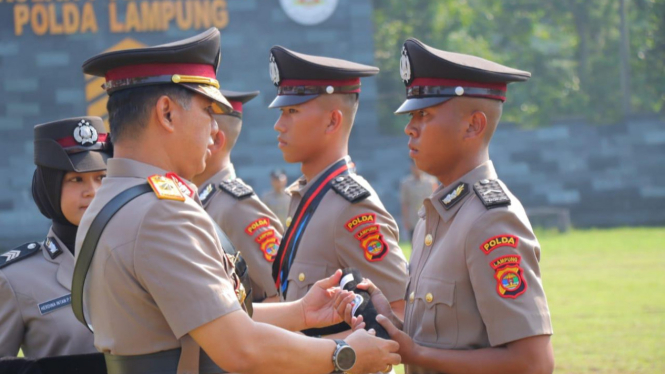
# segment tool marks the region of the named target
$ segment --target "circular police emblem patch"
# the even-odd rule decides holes
[[[275,243],[268,245],[268,247],[266,249],[266,254],[273,256],[277,255],[279,247],[276,243]]]
[[[271,52],[269,61],[269,68],[270,76],[272,81],[275,86],[279,86],[280,78],[278,66],[277,66],[274,55]]]
[[[375,255],[380,254],[383,249],[383,245],[381,241],[379,240],[375,240],[371,242],[370,242],[367,249],[370,254]]]
[[[400,63],[400,75],[405,84],[408,84],[411,78],[411,68],[408,54],[407,50],[405,46],[403,46],[401,54]]]
[[[513,291],[519,288],[521,283],[521,281],[519,275],[514,272],[509,271],[504,274],[501,278],[501,286],[507,291]]]
[[[97,142],[98,136],[97,130],[88,122],[82,119],[78,124],[76,128],[74,129],[73,136],[76,142],[81,145],[87,145],[85,144],[93,145]]]

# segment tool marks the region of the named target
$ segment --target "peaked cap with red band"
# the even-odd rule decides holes
[[[226,114],[237,117],[242,119],[242,114],[243,110],[242,108],[244,104],[248,102],[260,94],[260,91],[242,92],[226,90],[220,90],[223,95],[229,102],[233,108],[232,112]]]
[[[112,156],[112,148],[109,135],[106,130],[102,118],[87,116],[85,117],[75,117],[37,125],[34,128],[34,161],[36,165],[65,171],[88,172],[106,170],[106,160]]]
[[[226,113],[231,110],[231,106],[219,90],[219,84],[216,78],[217,69],[221,58],[220,33],[217,28],[211,28],[206,31],[193,37],[170,43],[151,47],[115,51],[103,53],[86,60],[82,67],[84,73],[96,76],[105,77],[106,81],[103,87],[110,96],[117,91],[150,85],[163,84],[177,84],[194,92],[205,96],[215,101],[218,107],[212,106],[218,114]]]
[[[277,97],[272,102],[269,107],[276,108],[304,103],[324,94],[347,94],[360,92],[360,78],[375,75],[379,72],[379,68],[334,58],[308,55],[292,51],[280,46],[273,46],[270,51],[269,73],[273,84],[278,87]]]
[[[400,75],[406,86],[406,101],[397,109],[396,114],[401,114],[437,105],[459,96],[486,98],[505,101],[508,83],[527,81],[530,77],[531,73],[508,67],[474,56],[440,50],[428,46],[416,39],[410,38],[403,45],[400,61]]]

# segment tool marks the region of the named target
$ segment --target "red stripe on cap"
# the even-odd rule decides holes
[[[499,83],[477,82],[460,80],[456,80],[436,78],[415,78],[413,82],[408,87],[419,86],[450,86],[455,87],[460,86],[465,87],[482,88],[500,90],[505,92],[507,89],[507,83]]]
[[[343,86],[356,85],[360,84],[360,78],[352,78],[354,79],[340,80],[304,80],[292,79],[284,80],[280,82],[280,86],[328,86],[339,87]]]
[[[61,145],[64,148],[76,146],[81,145],[74,139],[73,135],[68,137],[62,138],[57,140],[57,143]],[[97,142],[105,142],[107,138],[108,134],[98,134],[98,137]]]
[[[238,112],[242,113],[242,102],[238,101],[233,101],[229,100],[229,102],[234,110]]]
[[[110,70],[105,74],[106,81],[144,77],[149,77],[174,74],[198,76],[209,78],[216,79],[215,71],[212,65],[204,64],[139,64],[120,67]]]

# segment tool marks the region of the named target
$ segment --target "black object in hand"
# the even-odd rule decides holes
[[[378,313],[373,303],[369,294],[366,290],[358,289],[357,286],[361,282],[363,278],[359,270],[351,268],[347,268],[343,270],[342,277],[340,281],[340,287],[345,290],[353,292],[357,295],[354,300],[353,315],[357,317],[362,314],[365,325],[365,330],[374,329],[376,333],[376,336],[385,339],[390,339],[389,335],[385,329],[376,320],[376,318]]]

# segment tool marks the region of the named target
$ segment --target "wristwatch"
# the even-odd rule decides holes
[[[336,339],[334,340],[337,345],[332,357],[332,361],[334,366],[334,373],[343,373],[348,371],[352,369],[356,361],[356,354],[353,348],[344,341]]]

